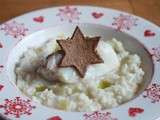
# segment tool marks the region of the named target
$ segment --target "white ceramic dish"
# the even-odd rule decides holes
[[[109,9],[85,6],[61,6],[63,7],[50,8],[29,13],[6,22],[0,26],[0,38],[1,36],[0,45],[0,55],[3,56],[0,60],[0,113],[8,118],[12,119],[16,119],[25,120],[29,119],[33,120],[37,119],[48,120],[46,119],[55,120],[134,120],[153,120],[158,119],[160,112],[160,77],[159,73],[160,67],[160,28],[157,26],[141,18],[125,13]],[[72,33],[76,25],[80,27],[84,33],[84,34],[93,36],[98,35],[102,36],[102,39],[109,39],[114,37],[122,41],[126,49],[134,53],[138,53],[142,59],[142,66],[146,74],[144,78],[145,82],[141,87],[136,97],[132,100],[115,108],[107,110],[102,111],[90,112],[65,112],[46,107],[42,105],[35,103],[31,101],[26,97],[22,95],[15,85],[14,80],[15,80],[14,69],[14,65],[18,58],[28,47],[33,46],[38,46],[50,38],[55,38],[60,34],[64,33],[64,36],[71,36]]]

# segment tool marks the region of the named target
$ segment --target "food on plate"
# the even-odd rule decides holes
[[[62,110],[69,111],[89,111],[102,110],[110,108],[117,106],[134,98],[139,88],[139,86],[143,81],[144,72],[141,66],[141,58],[136,54],[132,54],[124,48],[123,44],[119,41],[114,38],[111,40],[102,41],[100,37],[87,37],[82,34],[81,30],[77,27],[72,37],[70,38],[58,40],[49,40],[41,45],[40,47],[35,48],[31,48],[24,52],[19,61],[16,65],[15,69],[16,77],[16,83],[18,87],[22,92],[33,100],[47,106]]]

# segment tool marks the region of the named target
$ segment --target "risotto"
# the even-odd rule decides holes
[[[138,92],[139,86],[143,80],[144,72],[141,67],[141,58],[136,54],[131,54],[124,48],[122,43],[115,39],[105,41],[100,41],[96,49],[99,55],[100,55],[104,62],[99,64],[89,65],[86,72],[84,78],[80,78],[74,70],[73,68],[58,68],[57,65],[58,62],[62,56],[59,54],[60,48],[56,41],[57,40],[49,40],[39,47],[35,48],[29,48],[21,57],[16,65],[15,69],[16,77],[16,83],[18,87],[24,94],[32,99],[32,100],[52,108],[58,109],[66,111],[89,111],[102,110],[114,107],[119,105],[130,100],[135,97],[137,90]]]

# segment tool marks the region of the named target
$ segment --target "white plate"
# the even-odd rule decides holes
[[[159,75],[160,67],[160,28],[152,23],[139,17],[126,13],[114,10],[103,8],[94,7],[86,6],[63,6],[59,7],[51,8],[40,10],[26,14],[8,21],[0,26],[0,111],[1,115],[11,119],[30,120],[74,120],[142,120],[157,120],[160,116],[160,73]],[[53,32],[60,30],[59,28],[63,26],[69,26],[70,23],[70,32],[77,24],[85,31],[86,29],[86,34],[101,34],[101,36],[105,36],[109,38],[115,37],[119,40],[120,38],[127,48],[127,49],[132,51],[134,50],[140,54],[144,62],[144,66],[146,66],[147,75],[146,80],[142,89],[138,96],[129,102],[112,109],[102,111],[90,112],[64,112],[52,109],[38,104],[31,101],[26,97],[22,95],[16,87],[14,83],[13,65],[16,60],[16,57],[21,54],[26,47],[32,45],[38,45],[49,37],[56,34]],[[154,72],[151,82],[149,78],[152,72]],[[39,39],[35,39],[37,35],[46,37],[39,37]],[[146,51],[149,51],[152,56],[148,57],[149,53]],[[151,65],[152,61],[155,62],[153,66]],[[38,30],[39,32],[31,35]],[[104,33],[100,30],[106,30]],[[89,32],[87,33],[87,29],[90,29]],[[83,23],[91,23],[89,24],[81,24]],[[92,26],[94,24],[98,24],[93,26],[93,29]],[[65,28],[61,31],[64,32]],[[150,57],[152,59],[150,62]],[[146,89],[142,91],[145,87]]]

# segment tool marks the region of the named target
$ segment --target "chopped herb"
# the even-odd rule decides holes
[[[111,86],[111,83],[107,82],[109,81],[104,80],[100,81],[100,83],[98,84],[98,88],[103,89],[104,89]]]
[[[67,110],[68,104],[69,106],[69,101],[65,100],[61,100],[57,103],[59,104],[59,108],[65,110]]]
[[[36,87],[36,92],[41,92],[45,90],[46,88],[46,86],[42,85],[40,85]]]

